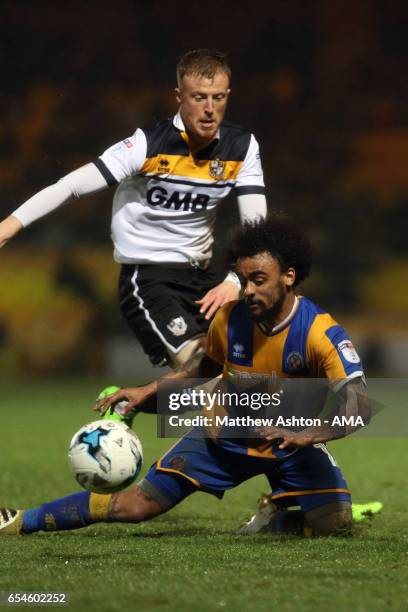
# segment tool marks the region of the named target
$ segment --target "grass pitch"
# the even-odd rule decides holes
[[[71,610],[105,611],[128,610],[153,611],[272,610],[287,611],[354,610],[359,611],[408,610],[408,530],[406,517],[407,505],[408,455],[406,439],[349,439],[330,445],[348,480],[356,501],[381,499],[385,506],[384,513],[357,530],[354,537],[307,540],[293,537],[237,536],[234,531],[254,510],[257,495],[268,488],[266,479],[259,477],[226,494],[221,502],[209,495],[197,493],[169,513],[143,525],[95,525],[79,531],[0,539],[0,591],[67,592]],[[2,414],[0,434],[0,506],[29,507],[78,490],[67,468],[66,451],[71,436],[85,421],[95,418],[89,408],[104,382],[62,382],[25,384],[19,383],[1,388]],[[137,418],[135,428],[143,441],[145,457],[144,473],[153,461],[173,441],[157,439],[155,418],[143,415]]]

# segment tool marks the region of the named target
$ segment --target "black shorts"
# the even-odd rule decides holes
[[[128,324],[137,337],[153,365],[165,365],[168,360],[169,352],[177,353],[193,338],[207,333],[209,323],[199,311],[199,306],[194,302],[202,298],[209,290],[221,282],[210,267],[204,270],[197,267],[173,268],[156,265],[136,265],[124,264],[121,268],[119,283],[120,308]]]

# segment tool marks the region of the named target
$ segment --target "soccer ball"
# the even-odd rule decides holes
[[[140,472],[143,460],[143,453],[140,441],[136,434],[123,423],[102,419],[87,424],[80,429],[73,437],[70,444],[68,455],[70,468],[77,482],[85,489],[98,493],[111,493],[124,489],[134,481]]]

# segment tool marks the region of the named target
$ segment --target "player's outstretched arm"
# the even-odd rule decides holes
[[[2,247],[22,229],[23,227],[22,223],[15,217],[12,214],[0,223],[0,248]]]
[[[196,353],[184,364],[156,380],[141,387],[135,387],[121,388],[116,392],[98,401],[93,410],[103,416],[119,402],[126,401],[127,403],[123,410],[122,416],[134,410],[142,412],[153,413],[157,412],[157,401],[156,401],[159,384],[166,381],[174,381],[197,378],[215,378],[222,372],[222,366],[210,358],[205,352],[201,350]]]
[[[331,417],[338,417],[340,421],[351,422],[342,426],[338,426],[332,427],[335,434],[334,438],[344,437],[353,433],[362,427],[368,425],[371,419],[371,415],[370,401],[367,394],[367,388],[365,380],[362,376],[351,380],[345,384],[337,391],[336,396],[338,403],[338,410]]]
[[[298,432],[294,432],[289,430],[276,427],[263,428],[259,430],[260,437],[266,440],[272,440],[277,442],[280,449],[284,449],[291,445],[301,447],[321,443],[347,436],[369,423],[371,416],[371,412],[365,383],[362,378],[349,380],[336,394],[338,406],[332,413],[325,418],[325,422],[319,426],[308,427]],[[345,425],[341,424],[344,420]]]
[[[102,190],[108,187],[108,183],[96,166],[92,162],[72,172],[64,177],[56,183],[45,188],[26,201],[9,216],[0,223],[0,247],[2,246],[24,227],[27,226],[73,199],[77,199],[82,196]]]

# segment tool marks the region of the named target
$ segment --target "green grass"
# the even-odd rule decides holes
[[[110,611],[131,609],[144,611],[278,610],[282,612],[296,610],[376,611],[408,609],[408,531],[406,517],[407,502],[408,458],[406,439],[350,439],[340,441],[330,446],[344,471],[357,501],[382,499],[386,510],[370,524],[357,529],[354,537],[308,540],[291,537],[272,538],[267,536],[240,537],[235,534],[236,527],[253,512],[257,495],[268,487],[262,476],[226,494],[222,503],[208,494],[197,493],[169,513],[143,525],[95,525],[79,531],[0,539],[0,590],[68,592],[70,609]],[[2,413],[0,436],[0,505],[28,507],[78,490],[67,469],[66,452],[70,436],[87,420],[94,420],[89,409],[101,385],[89,381],[3,385],[1,391]],[[156,438],[154,417],[142,416],[137,418],[136,429],[142,439],[145,453],[145,469],[172,441]]]

